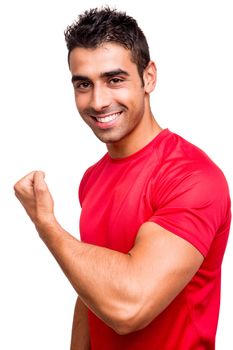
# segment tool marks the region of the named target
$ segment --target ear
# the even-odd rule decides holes
[[[144,88],[145,92],[149,94],[150,93],[153,91],[156,85],[157,77],[157,71],[155,63],[152,61],[150,61],[144,71],[143,76],[144,84]]]

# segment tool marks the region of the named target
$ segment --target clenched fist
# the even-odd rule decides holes
[[[36,226],[39,227],[45,225],[51,224],[55,222],[54,209],[54,203],[52,197],[44,180],[45,174],[41,171],[33,171],[24,177],[15,184],[14,188],[16,197],[17,197],[25,209],[27,213]]]

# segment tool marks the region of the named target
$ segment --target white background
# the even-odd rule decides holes
[[[0,324],[0,348],[4,350],[16,349],[33,350],[69,349],[73,307],[76,295],[55,261],[39,238],[32,224],[14,196],[13,184],[31,170],[40,169],[46,172],[46,178],[54,198],[57,218],[65,229],[78,237],[78,219],[80,211],[77,196],[78,185],[84,170],[105,152],[105,148],[82,122],[75,108],[67,63],[67,53],[62,32],[82,10],[105,4],[98,1],[91,1],[47,0],[34,1],[30,0],[1,1],[0,10],[0,43],[1,47],[0,82],[1,97],[0,110],[0,205],[1,227],[0,264],[1,271]],[[154,115],[163,128],[168,127],[205,150],[224,172],[232,189],[233,182],[232,159],[232,138],[231,121],[233,114],[232,100],[233,64],[232,39],[233,27],[231,1],[185,0],[168,1],[164,0],[127,3],[125,0],[108,2],[136,18],[147,36],[152,56],[158,66],[158,84],[151,98]],[[217,340],[217,350],[233,350],[232,326],[233,303],[232,298],[233,292],[231,267],[233,263],[233,242],[230,238],[223,264],[222,301]]]

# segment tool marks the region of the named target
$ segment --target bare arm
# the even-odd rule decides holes
[[[191,279],[201,265],[203,258],[200,252],[188,242],[153,223],[149,222],[142,225],[138,232],[134,247],[127,255],[108,249],[83,243],[76,239],[62,228],[57,222],[53,213],[53,204],[51,196],[40,172],[30,174],[15,186],[16,195],[24,206],[28,214],[34,222],[41,237],[61,267],[71,283],[86,305],[102,320],[120,334],[125,334],[142,328],[149,324],[156,316],[163,311]],[[30,189],[26,188],[30,182]]]
[[[203,261],[203,257],[191,244],[153,223],[149,222],[141,226],[133,249],[128,254],[124,254],[104,248],[82,243],[58,226],[44,227],[37,227],[43,240],[60,265],[66,275],[77,292],[94,313],[119,334],[125,334],[143,328],[153,320],[157,315],[163,311],[191,279]]]
[[[76,303],[74,311],[73,323],[72,330],[71,345],[70,350],[89,350],[91,349],[90,344],[89,327],[88,322],[87,308],[80,298],[81,297],[78,297]]]

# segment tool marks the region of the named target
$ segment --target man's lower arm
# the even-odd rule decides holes
[[[130,277],[132,273],[130,266],[131,256],[109,249],[88,244],[82,243],[67,232],[58,224],[37,226],[38,231],[45,244],[54,256],[58,263],[78,294],[88,307],[100,318],[111,327],[117,331],[119,323],[131,316],[135,304],[137,303],[139,294],[137,288]]]

